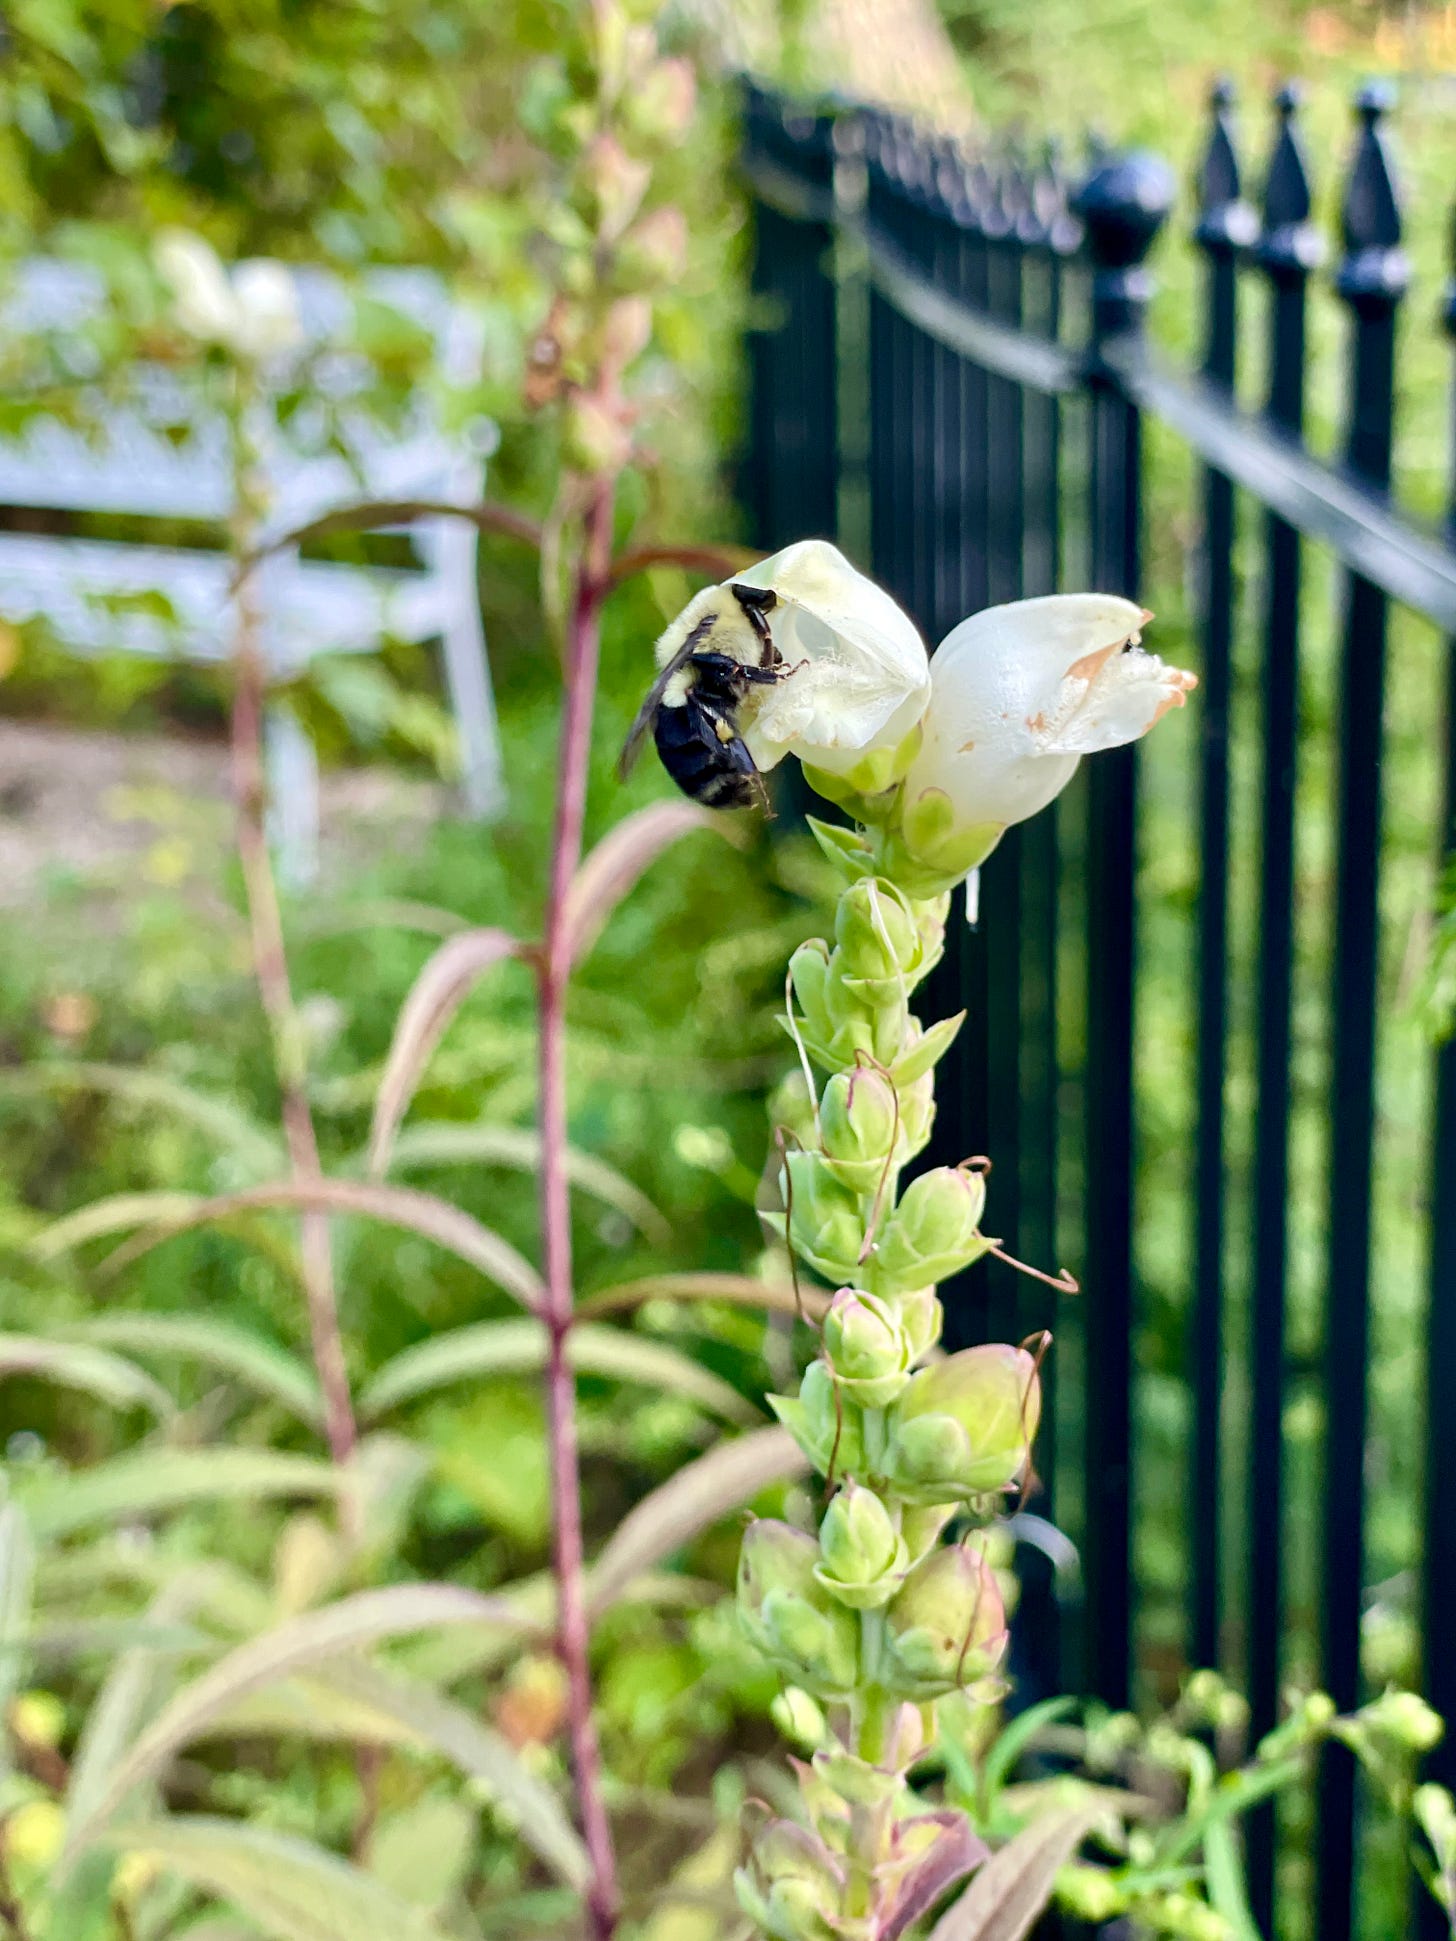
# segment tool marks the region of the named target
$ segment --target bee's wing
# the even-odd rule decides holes
[[[626,780],[640,753],[641,747],[672,677],[677,674],[700,644],[695,634],[690,634],[683,644],[659,671],[625,740],[617,764],[619,779]]]

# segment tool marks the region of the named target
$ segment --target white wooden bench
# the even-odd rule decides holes
[[[447,687],[458,735],[461,797],[467,814],[488,817],[502,802],[500,755],[476,582],[476,529],[466,520],[438,516],[410,525],[419,569],[337,564],[280,549],[256,570],[263,645],[272,681],[288,681],[321,652],[373,652],[385,637],[441,643]],[[449,440],[423,394],[412,400],[405,425],[385,430],[359,404],[372,375],[365,359],[347,345],[352,298],[324,271],[294,271],[309,370],[343,432],[332,450],[322,433],[328,410],[294,420],[285,438],[269,412],[259,425],[270,510],[265,538],[277,538],[354,500],[420,500],[467,505],[479,499],[491,428]],[[92,397],[99,432],[40,416],[13,442],[0,441],[0,504],[15,508],[226,522],[234,512],[234,478],[225,427],[196,384],[171,369],[139,365],[123,407]],[[232,563],[226,554],[178,546],[0,530],[0,617],[15,623],[41,617],[67,649],[83,656],[119,651],[208,662],[227,658],[232,646]],[[292,711],[280,704],[268,712],[272,829],[285,877],[306,883],[317,871],[318,793],[315,752]],[[108,299],[101,278],[83,266],[39,258],[24,265],[0,301],[0,327],[43,333],[73,352],[82,389],[87,380],[83,326]],[[479,367],[479,336],[432,275],[410,269],[370,272],[363,289],[430,331],[443,375],[467,382]]]

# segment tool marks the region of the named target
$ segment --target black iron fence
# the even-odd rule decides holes
[[[1183,734],[1097,758],[1056,809],[1011,832],[983,873],[979,924],[956,927],[930,1011],[970,1010],[942,1083],[937,1158],[991,1153],[993,1225],[1024,1258],[1073,1266],[1085,1291],[1055,1318],[1061,1374],[1038,1452],[1046,1493],[1031,1508],[1076,1536],[1081,1566],[1025,1611],[1033,1685],[1089,1690],[1116,1705],[1196,1664],[1220,1667],[1249,1694],[1255,1735],[1274,1723],[1285,1678],[1317,1679],[1348,1707],[1393,1663],[1456,1723],[1456,1427],[1444,1414],[1443,1381],[1456,1381],[1456,1045],[1432,1050],[1393,973],[1381,874],[1394,812],[1430,797],[1416,840],[1433,865],[1456,839],[1456,553],[1439,532],[1402,513],[1390,498],[1397,324],[1409,280],[1379,87],[1361,93],[1333,284],[1347,317],[1343,449],[1324,461],[1303,440],[1307,306],[1323,259],[1292,88],[1279,93],[1258,206],[1243,197],[1228,90],[1215,91],[1192,240],[1202,260],[1202,358],[1197,374],[1171,370],[1147,341],[1148,257],[1176,201],[1173,175],[1155,156],[1101,154],[1075,183],[1053,158],[966,150],[877,111],[804,112],[750,89],[744,151],[756,225],[750,499],[765,548],[811,533],[840,537],[902,601],[932,642],[978,607],[1074,585],[1144,597],[1145,496],[1173,497],[1175,546],[1155,592],[1174,612],[1150,643],[1177,661],[1181,611],[1202,679]],[[1337,1750],[1321,1772],[1314,1839],[1277,1846],[1272,1821],[1249,1828],[1251,1899],[1263,1933],[1285,1929],[1301,1892],[1318,1941],[1377,1932],[1360,1913],[1361,1820],[1354,1762]],[[960,1343],[1046,1323],[1046,1291],[993,1267],[956,1290],[949,1321]],[[1427,733],[1383,770],[1391,614],[1425,632],[1402,662],[1402,681],[1424,681]],[[1372,1326],[1394,1315],[1405,1338],[1393,1427],[1371,1426]],[[1196,788],[1163,778],[1150,811],[1139,784],[1158,761],[1196,769]],[[1238,360],[1262,353],[1261,406],[1238,403]],[[1372,1223],[1385,1218],[1404,1234],[1392,1264]],[[1416,1933],[1444,1934],[1433,1908],[1411,1915]],[[1149,861],[1187,852],[1172,885]],[[1257,332],[1237,322],[1251,293],[1263,312]],[[1304,689],[1328,683],[1327,725]],[[1451,1784],[1456,1754],[1448,1745],[1433,1766]],[[1319,946],[1299,942],[1310,903]]]

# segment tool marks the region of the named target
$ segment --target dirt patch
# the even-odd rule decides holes
[[[0,719],[0,909],[28,905],[52,883],[80,884],[98,893],[125,892],[140,873],[158,887],[185,877],[216,879],[232,843],[227,749],[221,742],[160,736],[127,736]],[[411,848],[449,807],[446,788],[380,768],[328,772],[321,787],[321,875],[326,882],[387,845],[395,850]]]

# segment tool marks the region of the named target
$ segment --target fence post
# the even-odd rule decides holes
[[[1452,1370],[1456,1368],[1456,1197],[1450,1186],[1456,1175],[1456,1037],[1455,1033],[1437,1048],[1429,1194],[1431,1217],[1426,1376],[1426,1461],[1423,1593],[1423,1671],[1425,1696],[1449,1723],[1446,1738],[1428,1761],[1428,1778],[1456,1789],[1456,1656],[1441,1641],[1449,1639],[1452,1613],[1456,1608],[1456,1442],[1444,1419]],[[1446,642],[1445,794],[1438,860],[1449,872],[1456,863],[1456,638]],[[1449,1924],[1432,1897],[1417,1883],[1420,1906],[1417,1928],[1421,1941],[1449,1941]],[[1456,347],[1456,223],[1452,221],[1450,275],[1446,288],[1442,323]],[[1451,418],[1451,477],[1447,533],[1456,548],[1456,388],[1453,384]]]
[[[1369,582],[1350,574],[1346,583],[1339,735],[1338,845],[1332,1031],[1336,1054],[1332,1104],[1325,1384],[1325,1480],[1321,1603],[1323,1682],[1342,1711],[1359,1703],[1370,1279],[1371,1189],[1378,972],[1380,795],[1387,597]],[[1409,278],[1392,169],[1380,123],[1394,96],[1388,84],[1370,84],[1356,98],[1362,125],[1343,203],[1344,254],[1335,279],[1338,294],[1351,310],[1351,389],[1345,456],[1350,468],[1381,489],[1390,480],[1396,312]],[[1316,1929],[1322,1941],[1349,1941],[1353,1918],[1355,1767],[1346,1749],[1331,1746],[1322,1764],[1317,1855],[1318,1891]]]
[[[1223,1377],[1225,1082],[1227,1055],[1227,973],[1229,800],[1228,730],[1233,616],[1234,493],[1227,476],[1204,469],[1201,556],[1200,824],[1202,860],[1198,907],[1197,1124],[1195,1167],[1195,1275],[1187,1354],[1194,1392],[1193,1448],[1190,1475],[1189,1651],[1194,1666],[1220,1665],[1222,1534],[1221,1416]],[[1204,377],[1231,393],[1236,370],[1238,259],[1257,234],[1257,218],[1243,197],[1232,126],[1233,85],[1221,79],[1210,92],[1212,127],[1198,179],[1200,214],[1193,236],[1205,259]]]
[[[1132,1659],[1132,1524],[1133,1148],[1136,814],[1136,750],[1133,745],[1099,756],[1088,772],[1086,1148],[1088,1163],[1085,1217],[1086,1385],[1085,1638],[1088,1688],[1113,1706],[1124,1706],[1130,1698]],[[1154,282],[1143,263],[1172,205],[1175,182],[1162,159],[1141,153],[1104,160],[1084,180],[1073,206],[1084,223],[1092,269],[1092,336],[1089,365],[1091,463],[1088,513],[1093,585],[1099,590],[1136,598],[1140,579],[1141,417],[1102,358],[1109,343],[1140,338]]]
[[[1261,681],[1263,748],[1260,812],[1260,878],[1257,959],[1256,1118],[1254,1132],[1248,1491],[1249,1549],[1247,1608],[1250,1733],[1255,1740],[1275,1725],[1279,1708],[1284,1606],[1284,1462],[1283,1431],[1293,943],[1294,843],[1301,541],[1295,530],[1271,513],[1264,525],[1265,595]],[[1264,414],[1271,423],[1297,436],[1303,428],[1308,277],[1323,259],[1323,240],[1310,222],[1311,187],[1295,118],[1302,93],[1291,83],[1274,97],[1279,126],[1263,189],[1262,230],[1255,257],[1270,286],[1269,384]],[[1276,1809],[1271,1802],[1249,1815],[1246,1838],[1250,1899],[1256,1921],[1265,1933],[1273,1926]]]

